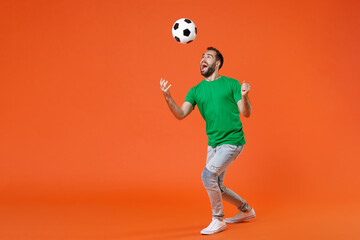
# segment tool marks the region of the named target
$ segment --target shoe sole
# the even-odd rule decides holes
[[[235,220],[225,219],[226,224],[227,223],[237,223],[252,219],[256,217],[256,214],[252,215],[251,215],[244,218],[237,220]]]
[[[199,232],[203,235],[209,235],[213,234],[218,233],[226,229],[226,225],[224,225],[224,226],[215,231],[203,232]]]

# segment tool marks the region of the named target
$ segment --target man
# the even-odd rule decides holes
[[[213,234],[221,231],[226,228],[226,223],[234,223],[255,218],[256,216],[254,209],[250,207],[246,201],[230,189],[225,187],[223,183],[226,170],[242,151],[245,143],[244,135],[239,115],[240,113],[245,117],[250,117],[252,108],[249,99],[248,94],[250,90],[250,85],[244,81],[242,85],[236,80],[219,75],[219,70],[223,64],[223,55],[215,48],[209,47],[202,57],[200,64],[200,68],[201,74],[206,78],[197,85],[190,89],[181,108],[175,103],[170,94],[169,89],[171,85],[167,86],[167,81],[161,79],[160,86],[166,100],[171,111],[177,119],[181,120],[190,114],[197,104],[202,116],[206,122],[206,131],[209,140],[208,145],[206,165],[202,173],[203,184],[208,194],[211,204],[212,214],[213,218],[209,226],[202,230],[200,234]],[[222,203],[222,199],[234,205],[239,209],[239,213],[231,218],[224,219],[224,215]]]

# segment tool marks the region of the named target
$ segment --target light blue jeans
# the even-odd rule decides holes
[[[215,147],[208,146],[207,155],[206,166],[202,173],[202,178],[203,184],[208,194],[211,204],[212,213],[214,218],[223,219],[224,215],[222,200],[223,199],[237,207],[241,211],[247,211],[251,210],[251,208],[244,199],[243,200],[240,196],[230,189],[224,186],[224,179],[226,170],[230,165],[239,155],[242,152],[244,145],[238,146],[226,144]]]

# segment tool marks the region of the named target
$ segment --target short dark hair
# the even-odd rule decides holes
[[[212,50],[216,52],[216,56],[214,57],[216,57],[216,61],[220,60],[218,61],[220,61],[220,65],[219,68],[220,70],[223,65],[224,59],[222,55],[219,50],[213,47],[208,47],[207,50]]]

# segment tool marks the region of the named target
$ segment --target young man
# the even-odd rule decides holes
[[[199,110],[206,123],[206,131],[209,140],[208,145],[206,165],[202,173],[203,184],[208,194],[211,204],[212,214],[213,218],[209,226],[202,230],[200,234],[213,234],[221,231],[226,228],[226,223],[234,223],[255,218],[255,211],[248,205],[246,201],[230,189],[225,187],[223,183],[226,170],[230,165],[239,155],[243,149],[245,142],[242,126],[239,115],[240,113],[245,117],[250,117],[252,108],[249,99],[248,94],[250,90],[250,84],[243,82],[242,86],[237,80],[219,75],[219,70],[223,64],[223,55],[216,49],[210,46],[201,58],[200,65],[201,74],[206,78],[197,85],[190,89],[181,108],[175,103],[170,94],[169,89],[171,85],[167,86],[167,81],[161,79],[160,86],[169,107],[171,111],[178,120],[183,119],[192,112],[196,105],[198,105]],[[239,213],[231,218],[224,219],[224,215],[222,203],[222,199],[234,205],[239,209]]]

